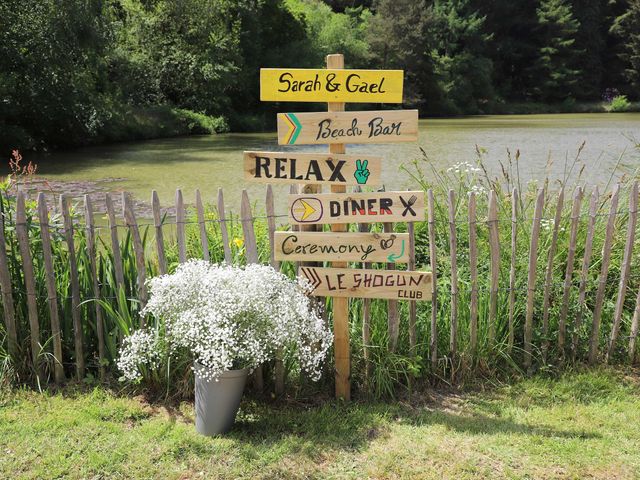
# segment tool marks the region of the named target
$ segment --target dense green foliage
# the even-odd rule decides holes
[[[420,108],[422,115],[485,113],[510,111],[510,106],[527,102],[556,103],[570,109],[575,101],[599,102],[606,91],[637,101],[640,81],[640,2],[636,0],[391,0],[355,1],[284,0],[6,0],[0,3],[0,152],[11,148],[48,148],[189,132],[188,124],[176,114],[170,121],[176,128],[153,132],[137,116],[139,112],[174,112],[176,108],[200,113],[205,124],[195,131],[258,130],[273,126],[276,104],[262,104],[257,96],[259,67],[322,67],[326,53],[344,53],[348,67],[399,68],[406,70],[405,104]]]

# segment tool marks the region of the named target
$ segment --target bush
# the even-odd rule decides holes
[[[628,112],[631,108],[631,104],[628,99],[626,95],[619,95],[614,97],[611,102],[606,111],[613,112]]]

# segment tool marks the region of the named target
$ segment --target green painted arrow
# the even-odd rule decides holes
[[[402,240],[401,246],[401,250],[400,254],[396,255],[392,254],[393,253],[389,254],[387,258],[389,262],[391,262],[395,263],[396,260],[404,255],[405,245],[405,240]]]

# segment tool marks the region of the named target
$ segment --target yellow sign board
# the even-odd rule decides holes
[[[403,103],[403,70],[343,70],[321,69],[275,69],[263,68],[260,72],[260,100],[265,101],[320,102],[390,103]]]

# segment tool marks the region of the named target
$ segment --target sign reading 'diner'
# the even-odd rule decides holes
[[[381,143],[412,142],[418,140],[418,110],[388,110],[384,111],[337,112],[285,113],[277,113],[278,144],[283,145],[354,143]]]
[[[275,69],[263,68],[260,72],[260,101],[324,102],[402,103],[403,91],[403,70],[353,70],[311,69]]]
[[[280,231],[275,233],[274,240],[274,247],[275,259],[279,261],[321,261],[344,262],[372,262],[409,263],[409,233],[386,233],[364,232],[355,233],[347,232],[302,232]]]
[[[346,193],[324,194],[307,194],[289,195],[289,217],[291,222],[295,224],[329,224],[352,223],[399,222],[413,222],[425,220],[425,196],[424,191],[408,191],[402,192]]]
[[[310,282],[313,289],[311,294],[315,296],[347,297],[360,298],[373,298],[426,301],[431,299],[432,272],[386,270],[335,268],[301,267],[300,272]]]
[[[268,152],[245,151],[244,156],[244,171],[246,180],[261,183],[311,184],[348,185],[379,185],[383,183],[381,178],[382,158],[368,155],[349,155],[325,153]]]

